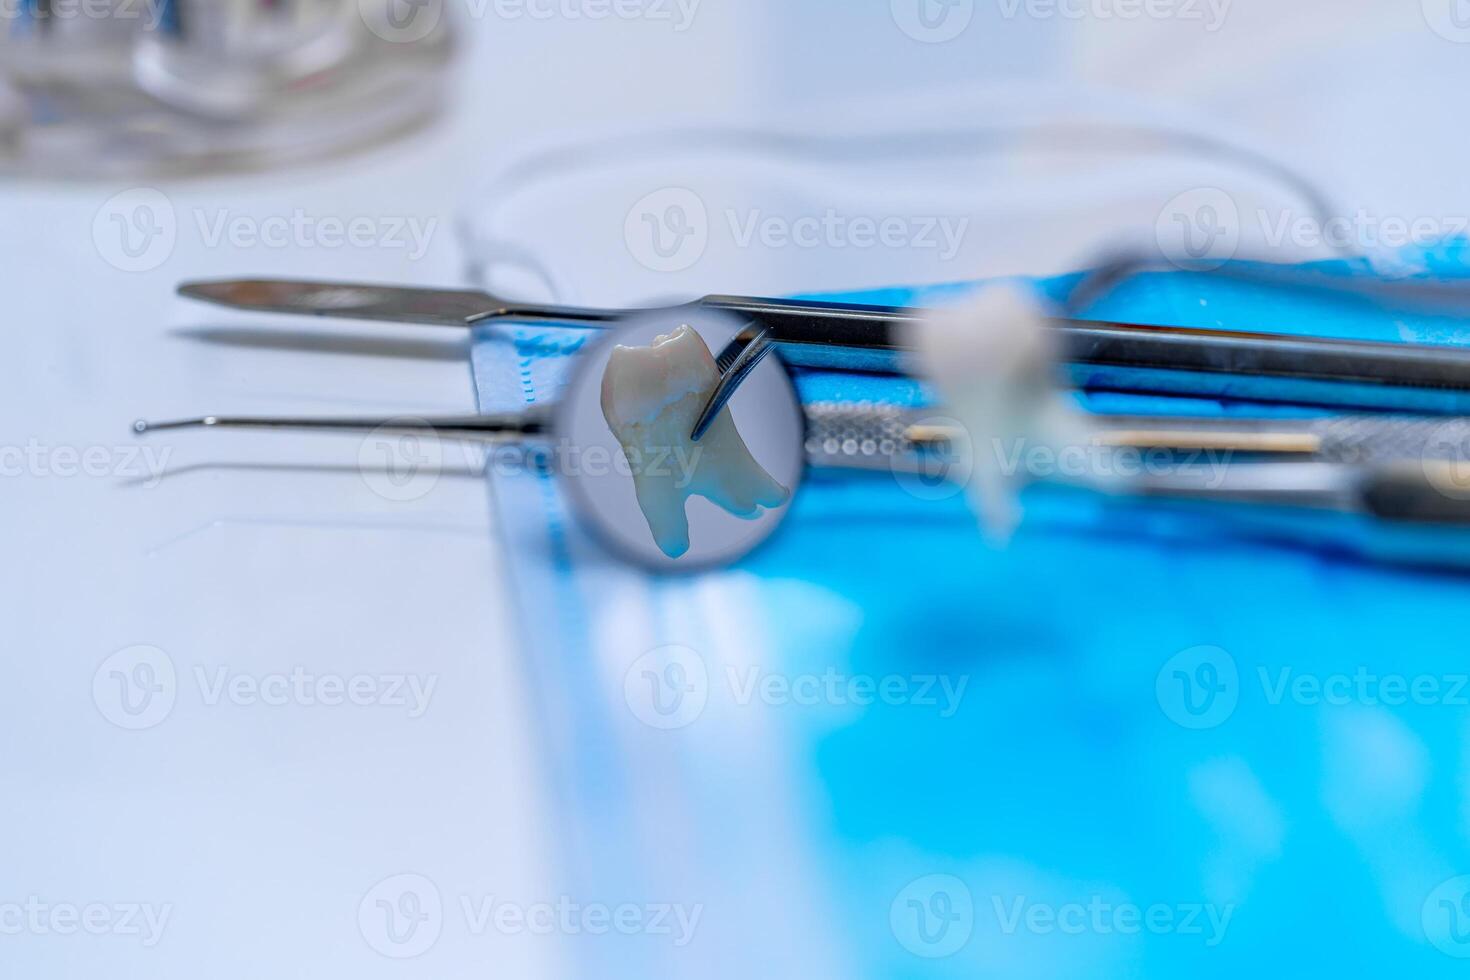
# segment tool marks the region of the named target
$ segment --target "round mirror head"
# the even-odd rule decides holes
[[[609,336],[581,354],[557,412],[558,466],[573,505],[588,527],[620,556],[660,571],[688,571],[729,563],[748,553],[772,534],[784,518],[805,470],[805,416],[790,376],[778,357],[766,356],[744,380],[698,441],[691,438],[697,421],[720,378],[716,359],[741,334],[746,322],[726,314],[687,307],[636,315],[609,331]]]

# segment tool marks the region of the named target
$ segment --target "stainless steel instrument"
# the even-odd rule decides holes
[[[1365,513],[1388,520],[1470,523],[1470,418],[1434,419],[1352,416],[1290,420],[1098,416],[1094,447],[1106,452],[1127,450],[1179,454],[1210,452],[1222,468],[1219,480],[1202,481],[1199,470],[1183,467],[1161,474],[1141,474],[1129,489],[1147,495],[1320,507]],[[944,474],[945,464],[934,466],[933,455],[947,456],[963,434],[950,422],[935,422],[929,411],[846,403],[807,404],[805,448],[812,466]],[[490,443],[530,442],[553,434],[550,414],[542,410],[517,414],[420,419],[379,417],[339,418],[215,416],[160,422],[135,422],[137,435],[190,428],[291,430],[415,435]]]
[[[1416,413],[1470,414],[1470,348],[1344,340],[1262,332],[1247,332],[1058,318],[1051,321],[1060,336],[1068,383],[1080,387]],[[902,329],[925,315],[920,309],[728,296],[710,296],[691,305],[741,317],[749,326],[716,356],[725,376],[706,407],[705,420],[718,412],[745,374],[773,349],[791,366],[856,371],[900,372],[905,352]],[[533,304],[504,300],[483,292],[283,280],[234,280],[183,284],[180,295],[240,310],[410,323],[466,328],[501,320],[602,329],[646,310],[616,310]]]

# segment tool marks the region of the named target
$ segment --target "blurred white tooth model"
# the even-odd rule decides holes
[[[1031,477],[1025,465],[1040,449],[1054,454],[1091,445],[1091,425],[1058,386],[1056,376],[1057,354],[1052,333],[1037,300],[1017,286],[998,284],[984,288],[964,305],[937,310],[912,329],[907,343],[915,350],[917,370],[935,386],[944,406],[964,428],[966,436],[953,450],[969,456],[967,493],[987,535],[998,541],[1005,541],[1020,520],[1016,494]]]
[[[771,477],[753,457],[736,428],[729,407],[723,408],[697,444],[688,437],[719,377],[717,365],[702,337],[686,324],[669,334],[658,336],[650,347],[615,346],[603,376],[601,400],[604,417],[625,452],[633,477],[638,501],[658,547],[672,559],[683,555],[689,548],[689,526],[685,508],[688,496],[701,495],[739,518],[754,519],[765,509],[785,504],[790,492]]]

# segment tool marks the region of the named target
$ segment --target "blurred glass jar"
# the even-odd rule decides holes
[[[442,0],[0,0],[0,83],[9,89],[0,95],[0,169],[52,175],[100,175],[258,168],[347,149],[402,131],[432,116],[443,101],[442,78],[453,44]]]

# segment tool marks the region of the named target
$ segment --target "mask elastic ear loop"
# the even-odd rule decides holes
[[[473,230],[465,228],[461,219],[460,236],[462,241],[478,240],[478,248],[466,248],[465,272],[469,281],[478,283],[494,295],[506,295],[508,291],[497,283],[497,277],[511,269],[522,269],[547,289],[546,301],[558,304],[574,303],[573,292],[569,285],[528,249],[504,239],[476,239]]]
[[[1023,143],[1028,152],[1108,151],[1123,154],[1161,151],[1217,163],[1223,159],[1278,183],[1300,198],[1324,227],[1339,213],[1318,185],[1289,166],[1262,153],[1211,135],[1177,127],[1103,123],[1044,122],[964,129],[924,128],[852,135],[810,134],[753,128],[697,126],[615,133],[597,139],[556,144],[513,162],[485,180],[475,198],[490,201],[482,217],[464,216],[456,223],[473,280],[488,287],[492,267],[499,262],[529,269],[552,288],[557,302],[575,301],[567,286],[523,247],[487,229],[496,225],[498,202],[510,201],[527,188],[585,171],[593,165],[605,168],[623,163],[696,150],[701,153],[722,152],[776,160],[782,159],[851,169],[855,158],[865,165],[877,160],[990,157]],[[1338,247],[1345,258],[1357,255]]]

